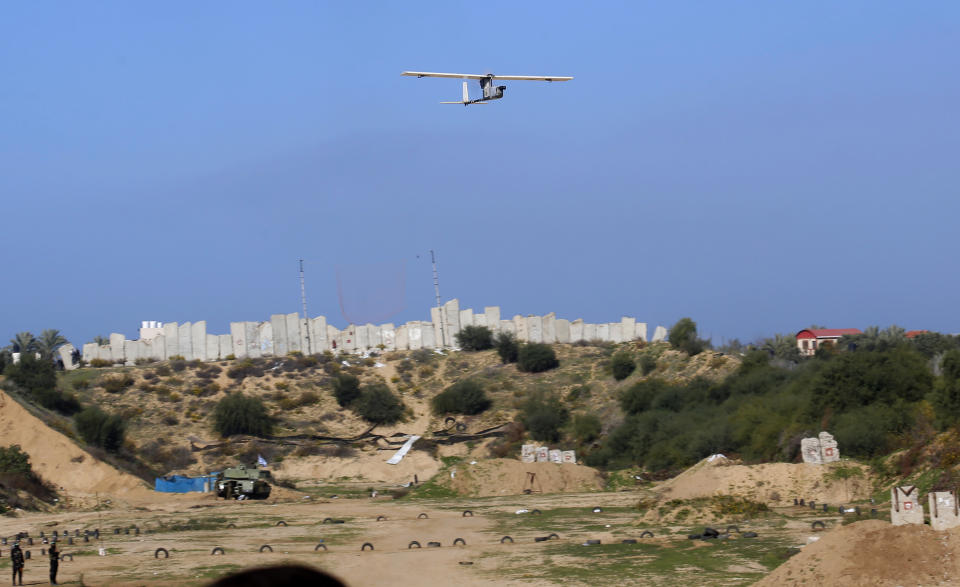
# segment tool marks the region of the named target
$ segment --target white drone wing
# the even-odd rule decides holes
[[[573,79],[573,77],[567,76],[503,76],[490,74],[486,75],[476,74],[444,73],[428,72],[403,71],[401,75],[421,78],[428,77],[466,79],[474,79],[478,80],[488,78],[509,81],[568,81]]]

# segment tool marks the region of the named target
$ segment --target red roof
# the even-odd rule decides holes
[[[906,331],[905,337],[908,338],[913,338],[921,334],[928,333],[930,332],[927,330],[912,330],[907,332]]]
[[[853,335],[862,333],[859,329],[853,328],[846,328],[842,329],[804,329],[797,333],[796,338],[800,339],[823,338],[838,338],[847,335]]]

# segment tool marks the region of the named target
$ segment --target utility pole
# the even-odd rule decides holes
[[[302,257],[299,261],[299,274],[301,297],[303,312],[305,333],[306,349],[305,355],[309,355],[312,354],[310,334],[310,328],[305,291],[304,269]]]
[[[436,302],[440,319],[441,346],[445,348],[447,346],[446,342],[444,325],[445,319],[440,297],[438,273],[434,250],[430,250],[433,275],[433,281],[435,290]]]

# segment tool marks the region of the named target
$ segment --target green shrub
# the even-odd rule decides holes
[[[80,410],[79,403],[74,395],[62,392],[56,386],[56,372],[52,361],[42,358],[38,359],[31,353],[22,355],[21,360],[18,364],[9,364],[5,370],[5,376],[21,390],[25,396],[45,408],[69,415],[74,414]]]
[[[572,424],[573,428],[573,436],[581,444],[590,442],[598,438],[602,430],[602,423],[597,415],[589,414],[578,414],[574,416]]]
[[[651,408],[655,398],[663,392],[669,387],[664,381],[657,379],[650,379],[636,382],[620,394],[619,401],[622,409],[628,414],[638,414],[648,410]]]
[[[77,415],[74,420],[77,430],[84,441],[93,446],[99,447],[111,452],[117,452],[122,446],[125,434],[125,424],[123,418],[117,415],[108,414],[96,406],[89,406]]]
[[[668,340],[673,348],[684,351],[690,356],[694,356],[706,349],[710,347],[709,341],[698,338],[697,333],[697,324],[691,319],[686,317],[681,319],[670,328],[668,335]]]
[[[471,378],[454,383],[432,399],[432,406],[434,413],[440,415],[450,413],[456,413],[470,415],[478,414],[488,409],[492,403],[479,382]]]
[[[186,360],[180,358],[178,359],[170,359],[169,365],[172,370],[176,372],[181,372],[185,370],[187,366]]]
[[[519,344],[515,335],[509,332],[500,332],[494,337],[493,344],[503,364],[507,364],[517,362],[519,349]]]
[[[569,418],[569,413],[557,396],[542,394],[535,394],[524,403],[521,413],[521,420],[533,439],[548,442],[557,442],[560,438],[560,431]]]
[[[374,384],[364,388],[360,396],[355,402],[353,407],[360,416],[371,423],[380,424],[391,424],[401,420],[404,413],[404,405],[385,384]]]
[[[657,362],[656,357],[650,354],[646,353],[641,356],[639,362],[640,364],[641,374],[645,376],[649,374],[655,370],[657,366]]]
[[[627,352],[621,352],[614,355],[611,360],[611,368],[614,379],[620,381],[627,378],[636,369],[636,364],[631,355]]]
[[[19,445],[13,445],[8,447],[0,447],[0,473],[32,473],[32,468],[29,459],[29,455],[23,451]]]
[[[334,396],[339,405],[343,407],[347,407],[354,403],[361,395],[359,379],[351,374],[341,373],[333,378],[333,390]]]
[[[455,335],[456,343],[465,351],[478,351],[490,349],[494,347],[492,330],[485,326],[481,326],[467,325]]]
[[[273,427],[273,421],[260,398],[248,396],[238,393],[228,395],[219,401],[214,410],[214,429],[223,437],[240,434],[245,434],[263,437],[271,434]]]
[[[100,385],[107,393],[120,393],[133,385],[136,380],[128,374],[123,374],[113,377],[105,377],[100,381]]]
[[[109,360],[97,358],[94,358],[89,361],[88,365],[93,368],[103,368],[112,366],[113,362]]]
[[[559,362],[551,345],[540,343],[529,343],[521,346],[518,352],[517,359],[518,369],[523,372],[536,373],[542,372],[559,367]]]

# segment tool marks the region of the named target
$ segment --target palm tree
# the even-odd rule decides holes
[[[37,350],[38,344],[36,339],[33,334],[27,331],[24,331],[16,334],[14,338],[10,340],[13,352],[18,353],[23,353]]]
[[[44,357],[52,357],[57,348],[68,343],[67,339],[61,335],[60,331],[55,329],[45,329],[41,334],[37,343],[38,349]]]
[[[105,346],[109,345],[109,339],[101,335],[98,335],[94,337],[92,342],[100,346]]]

